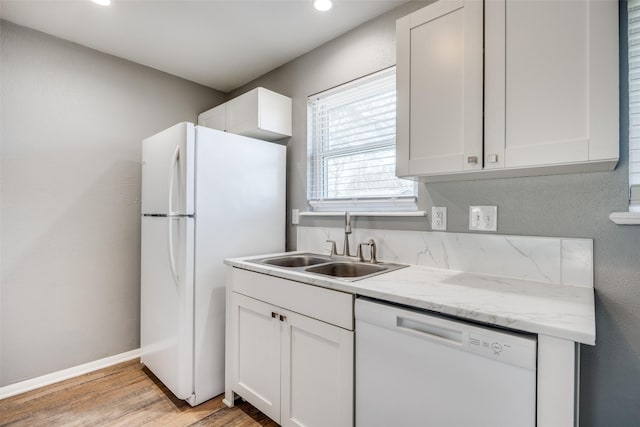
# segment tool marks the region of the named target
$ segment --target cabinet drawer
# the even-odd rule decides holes
[[[240,269],[233,267],[228,267],[228,291],[232,291],[311,317],[353,331],[353,294],[326,289],[315,286]]]

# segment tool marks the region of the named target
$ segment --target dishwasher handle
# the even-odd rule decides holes
[[[444,327],[427,322],[417,320],[402,316],[396,316],[396,328],[410,333],[415,336],[429,339],[433,339],[461,346],[464,340],[463,331]]]

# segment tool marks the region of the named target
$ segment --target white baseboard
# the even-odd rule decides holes
[[[0,399],[2,399],[32,390],[62,381],[124,362],[140,357],[141,353],[139,348],[130,351],[101,359],[41,376],[5,386],[0,387]]]

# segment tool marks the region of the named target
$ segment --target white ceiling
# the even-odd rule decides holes
[[[334,7],[328,12],[318,12],[312,6],[312,0],[114,0],[109,7],[98,6],[88,0],[0,0],[0,18],[28,27],[120,57],[226,92],[230,91],[371,19],[407,1],[405,0],[334,0]]]

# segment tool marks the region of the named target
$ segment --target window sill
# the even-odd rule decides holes
[[[621,225],[640,225],[640,212],[614,212],[609,215],[609,219],[616,224]]]
[[[361,216],[370,217],[427,217],[427,211],[386,211],[388,212],[380,211],[355,211],[353,212],[349,212],[351,217]],[[345,216],[345,211],[310,211],[298,213],[301,216],[308,217],[317,216],[315,217],[341,216]]]

